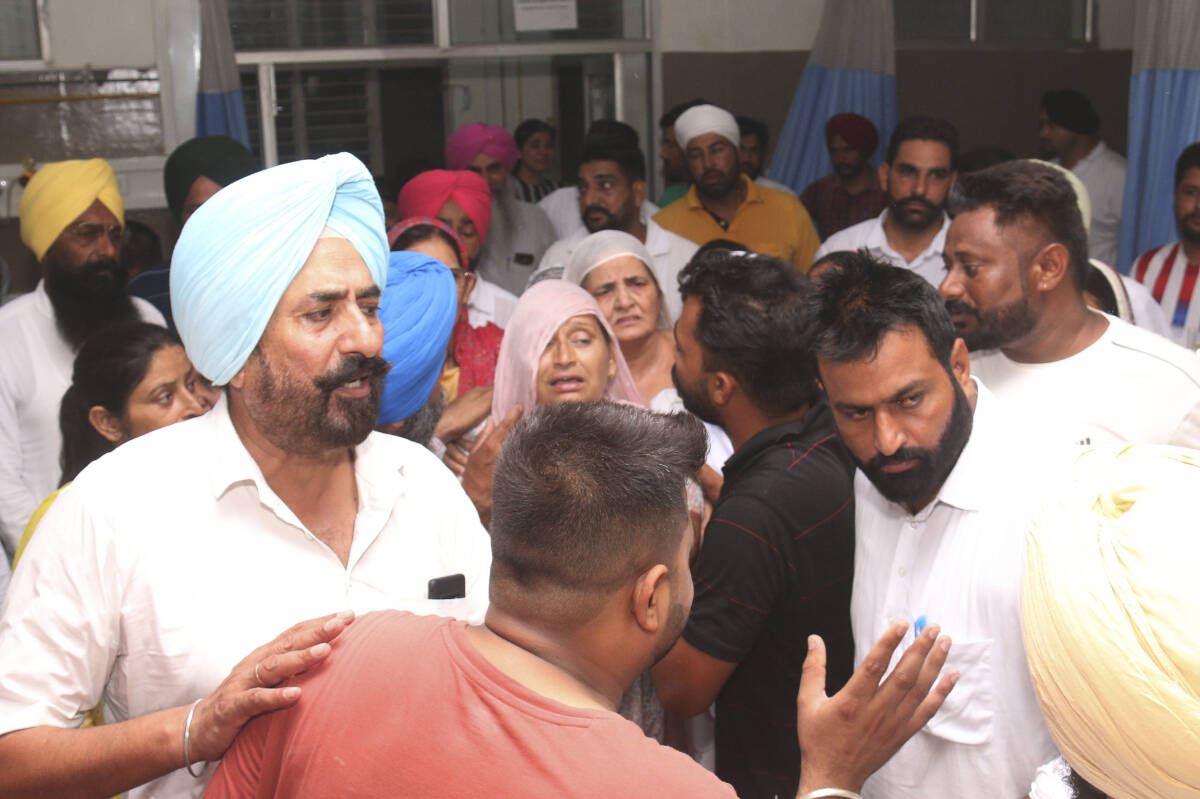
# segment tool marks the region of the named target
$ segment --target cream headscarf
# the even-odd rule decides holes
[[[1200,452],[1163,446],[1126,445],[1083,453],[1077,461],[1069,485],[1037,516],[1028,535],[1022,605],[1025,642],[1034,687],[1051,732],[1063,756],[1082,777],[1115,799],[1200,798],[1200,582],[1195,571],[1200,560],[1200,535],[1196,535],[1195,502],[1200,493]]]
[[[564,268],[562,278],[582,287],[591,271],[615,258],[627,256],[635,258],[643,264],[657,290],[659,308],[656,321],[657,327],[667,329],[672,326],[659,278],[654,269],[653,259],[643,243],[630,234],[615,230],[602,230],[585,237],[574,249]]]

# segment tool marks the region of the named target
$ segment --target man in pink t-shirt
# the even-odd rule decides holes
[[[210,797],[417,796],[734,796],[734,791],[681,752],[659,745],[615,712],[627,687],[670,649],[684,628],[693,593],[689,564],[697,549],[684,500],[685,480],[703,465],[706,445],[702,424],[689,414],[659,415],[630,406],[597,402],[540,405],[511,431],[495,467],[490,604],[483,626],[392,611],[367,614],[340,636],[327,660],[292,683],[303,690],[298,705],[251,721],[226,754],[205,795]],[[814,635],[801,687],[798,717],[804,766],[798,795],[829,786],[852,792],[934,713],[954,682],[953,674],[933,685],[949,644],[934,631],[921,634],[886,682],[878,684],[904,631],[890,630],[843,691],[829,699],[824,696],[824,647]]]

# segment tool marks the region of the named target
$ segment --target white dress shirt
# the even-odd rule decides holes
[[[946,235],[950,222],[949,216],[944,213],[941,227],[928,247],[911,262],[906,261],[904,257],[890,246],[883,224],[887,217],[888,212],[886,208],[878,217],[858,223],[833,234],[817,250],[814,262],[831,252],[865,249],[873,256],[896,266],[909,269],[923,277],[935,287],[940,285],[946,274],[943,256]]]
[[[0,308],[0,473],[0,542],[11,557],[29,518],[44,498],[58,487],[61,475],[60,457],[62,444],[59,416],[61,398],[70,384],[76,352],[57,329],[54,311],[42,280],[33,291],[15,298]],[[135,297],[132,302],[144,321],[164,325],[164,318],[149,302]]]
[[[647,231],[645,245],[652,258],[655,276],[662,292],[669,318],[674,322],[682,313],[682,299],[679,292],[678,275],[698,250],[697,244],[662,227],[643,213],[642,221]],[[546,252],[538,268],[538,272],[551,268],[564,268],[575,248],[589,235],[586,227],[581,226],[570,235],[555,242]]]
[[[1126,172],[1126,159],[1110,149],[1101,141],[1090,152],[1070,169],[1087,188],[1091,206],[1091,220],[1087,243],[1090,257],[1096,258],[1108,264],[1116,263]]]
[[[103,698],[108,721],[119,721],[188,703],[213,691],[240,659],[298,621],[349,608],[360,614],[385,607],[481,622],[488,602],[490,543],[473,506],[447,468],[423,447],[398,437],[373,432],[355,451],[355,476],[360,504],[346,566],[273,492],[235,430],[223,398],[209,414],[141,436],[92,463],[59,495],[41,521],[16,570],[0,623],[0,733],[41,725],[78,727],[85,711]],[[129,793],[131,797],[199,797],[206,783],[178,770]],[[465,599],[428,600],[429,579],[455,574],[466,576]]]
[[[569,185],[552,192],[537,203],[547,214],[558,238],[565,238],[584,227],[580,212],[579,191],[577,186]],[[641,211],[643,218],[650,218],[660,210],[658,206],[648,200],[642,202]]]
[[[971,354],[971,369],[1029,429],[1036,429],[1065,444],[1085,445],[1124,441],[1148,444],[1169,444],[1200,449],[1200,360],[1195,353],[1158,335],[1105,314],[1109,326],[1097,341],[1074,356],[1048,363],[1017,363],[998,350]]]
[[[860,470],[855,476],[856,542],[851,614],[858,665],[887,629],[897,621],[937,623],[953,642],[944,670],[959,669],[961,678],[935,717],[868,780],[862,792],[867,799],[921,799],[970,796],[982,799],[1017,799],[1026,795],[1039,766],[1057,754],[1038,706],[1026,663],[1020,613],[1025,530],[1046,482],[1050,458],[1026,439],[998,401],[976,380],[978,395],[972,432],[953,469],[931,503],[914,515],[884,498]],[[911,627],[891,665],[914,639]]]
[[[468,319],[471,326],[475,328],[485,327],[489,322],[505,330],[518,302],[518,296],[477,275],[474,288],[468,300]]]

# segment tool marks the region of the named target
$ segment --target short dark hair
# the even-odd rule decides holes
[[[589,146],[598,146],[639,149],[639,136],[636,129],[626,123],[611,119],[604,118],[593,121],[589,127],[584,139],[584,150]]]
[[[1081,289],[1086,285],[1089,266],[1086,235],[1076,193],[1070,182],[1056,167],[1027,160],[1018,160],[1003,163],[959,177],[950,193],[949,209],[952,216],[989,206],[994,210],[996,227],[1005,228],[1019,221],[1027,221],[1042,228],[1050,241],[1064,245],[1068,251],[1072,278],[1076,287]]]
[[[1176,161],[1175,172],[1175,179],[1174,186],[1178,187],[1187,171],[1193,168],[1200,168],[1200,142],[1196,142],[1185,147]]]
[[[710,104],[706,99],[697,98],[677,105],[667,110],[659,119],[659,125],[660,129],[664,129],[673,126],[677,120],[679,116],[689,109],[696,106]]]
[[[623,176],[631,184],[636,181],[644,181],[646,173],[645,159],[640,149],[616,147],[608,147],[585,140],[585,146],[580,159],[581,164],[595,161],[606,160],[615,162]]]
[[[60,464],[62,471],[60,485],[71,482],[88,464],[116,447],[94,428],[89,420],[89,411],[94,406],[101,406],[114,416],[123,420],[127,413],[130,395],[146,375],[154,355],[162,348],[173,345],[182,346],[177,334],[161,326],[139,321],[112,323],[87,338],[74,360],[71,384],[62,397],[59,412],[59,424],[62,437]]]
[[[934,287],[922,277],[908,269],[887,264],[862,251],[854,251],[839,259],[839,268],[825,273],[813,282],[815,288],[808,298],[807,317],[810,324],[804,335],[813,356],[841,363],[874,358],[884,334],[915,326],[927,339],[931,354],[949,371],[952,351],[957,335],[942,298]]]
[[[943,142],[950,150],[951,168],[956,168],[959,148],[959,139],[957,131],[951,123],[943,119],[923,115],[910,117],[900,122],[894,130],[889,141],[886,157],[887,164],[893,164],[902,143],[912,140],[927,140]]]
[[[679,274],[679,287],[682,298],[699,297],[702,308],[697,319],[695,336],[702,350],[705,371],[722,371],[734,376],[753,403],[769,414],[790,414],[816,398],[815,375],[802,335],[806,326],[803,299],[811,292],[807,280],[793,264],[774,257],[752,253],[716,249],[697,253]]]
[[[748,116],[740,115],[736,117],[740,136],[754,135],[758,140],[758,143],[764,152],[768,149],[769,139],[768,128],[765,122]]]
[[[537,133],[545,133],[549,135],[551,142],[554,142],[556,138],[556,129],[541,119],[531,118],[523,121],[514,129],[513,138],[519,150],[529,138]]]
[[[629,405],[601,402],[540,404],[527,413],[506,438],[494,469],[491,531],[492,557],[491,602],[554,626],[571,627],[592,617],[617,587],[656,564],[673,564],[688,517],[684,496],[685,481],[703,465],[707,443],[704,428],[696,418],[686,413],[663,415]]]
[[[394,252],[409,250],[416,244],[436,238],[442,241],[452,250],[455,255],[457,263],[446,265],[469,271],[470,266],[461,262],[462,257],[460,251],[458,242],[448,233],[435,225],[423,223],[414,225],[402,231],[392,244],[390,250]]]
[[[710,240],[699,247],[693,257],[702,253],[717,250],[751,252],[750,248],[742,243],[730,239],[722,238],[718,238]]]
[[[981,170],[1000,163],[1014,160],[1018,157],[1012,152],[1002,148],[988,147],[970,150],[959,155],[957,163],[957,170],[959,175]]]
[[[839,268],[843,267],[854,262],[855,257],[862,251],[844,250],[835,250],[827,253],[814,261],[810,270],[815,269],[822,265],[827,263]]]

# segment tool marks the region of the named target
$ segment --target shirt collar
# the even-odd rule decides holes
[[[765,428],[757,433],[741,445],[726,461],[723,470],[727,483],[750,465],[760,453],[786,439],[817,440],[827,435],[835,437],[836,433],[830,408],[824,399],[817,399],[801,419],[782,423]]]
[[[939,502],[965,511],[981,511],[994,501],[994,470],[1005,443],[996,436],[998,407],[996,399],[978,379],[972,377],[977,393],[971,433],[953,468],[936,495],[935,500],[919,512],[917,516],[927,516]]]
[[[870,230],[865,243],[868,251],[882,252],[901,262],[905,260],[888,244],[884,223],[888,214],[886,207],[876,219]],[[951,221],[949,216],[943,210],[942,225],[928,247],[911,262],[916,263],[934,255],[940,259],[945,246],[945,238]]]

